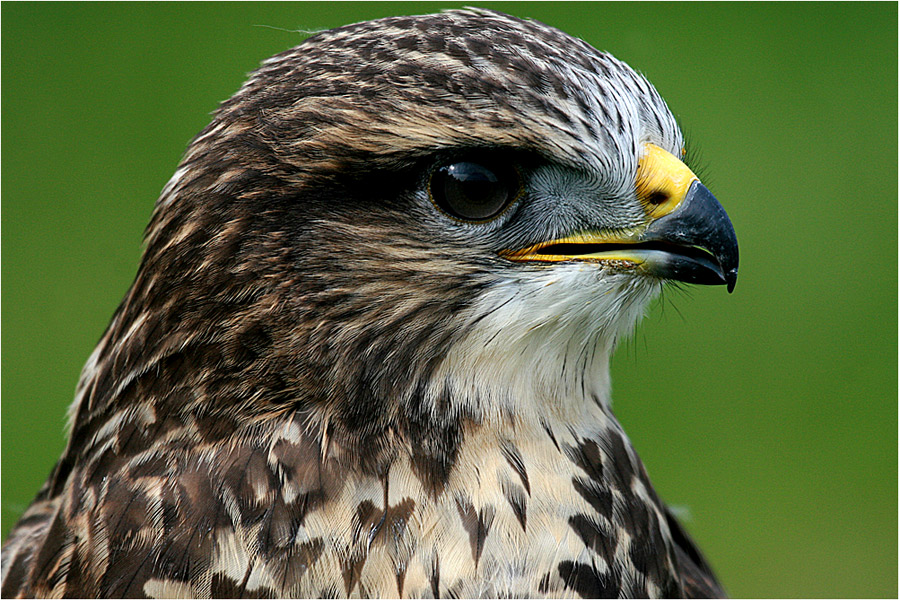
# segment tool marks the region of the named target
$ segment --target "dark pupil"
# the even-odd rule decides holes
[[[507,183],[502,181],[496,172],[481,164],[472,162],[458,162],[440,169],[437,175],[439,180],[433,191],[439,204],[446,210],[457,217],[473,220],[480,220],[489,218],[500,212],[509,200],[510,193]]]

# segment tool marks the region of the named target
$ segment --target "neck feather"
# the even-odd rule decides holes
[[[432,378],[427,399],[450,398],[465,413],[480,421],[507,421],[510,415],[534,422],[560,419],[567,421],[581,417],[585,405],[610,405],[609,361],[619,339],[630,333],[649,302],[659,292],[660,283],[610,273],[599,277],[594,265],[572,265],[531,274],[527,278],[499,281],[472,306],[467,334],[454,344]]]

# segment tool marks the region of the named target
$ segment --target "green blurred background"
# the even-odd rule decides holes
[[[897,597],[897,417],[897,4],[676,4],[478,3],[556,26],[624,60],[647,75],[665,97],[703,158],[704,178],[733,219],[741,245],[741,273],[736,292],[700,287],[666,293],[614,360],[615,407],[664,499],[689,510],[688,524],[732,595],[758,597]],[[261,60],[302,41],[305,32],[388,15],[432,12],[455,4],[214,4],[2,4],[2,530],[5,535],[42,483],[64,445],[64,417],[81,368],[135,274],[145,225],[159,191],[173,172],[188,141]]]

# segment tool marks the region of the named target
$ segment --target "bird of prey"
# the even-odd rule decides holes
[[[456,10],[428,16],[387,18],[325,31],[264,62],[194,140],[155,206],[135,280],[83,370],[72,406],[69,443],[46,483],[3,545],[3,595],[54,597],[706,597],[724,594],[706,561],[653,489],[643,465],[610,409],[609,355],[668,281],[735,286],[738,266],[737,238],[725,211],[684,162],[684,138],[665,102],[646,79],[618,60],[547,25],[484,10]]]

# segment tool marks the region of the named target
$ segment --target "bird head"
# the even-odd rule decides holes
[[[627,65],[549,26],[488,11],[463,10],[425,16],[381,19],[320,33],[265,62],[194,140],[156,206],[139,275],[86,374],[109,373],[107,397],[120,397],[146,380],[144,392],[195,420],[207,413],[224,433],[228,424],[302,408],[365,438],[391,430],[453,437],[452,421],[539,412],[591,398],[606,402],[608,355],[667,281],[734,286],[738,265],[737,240],[724,210],[683,161],[685,139],[658,91]]]

